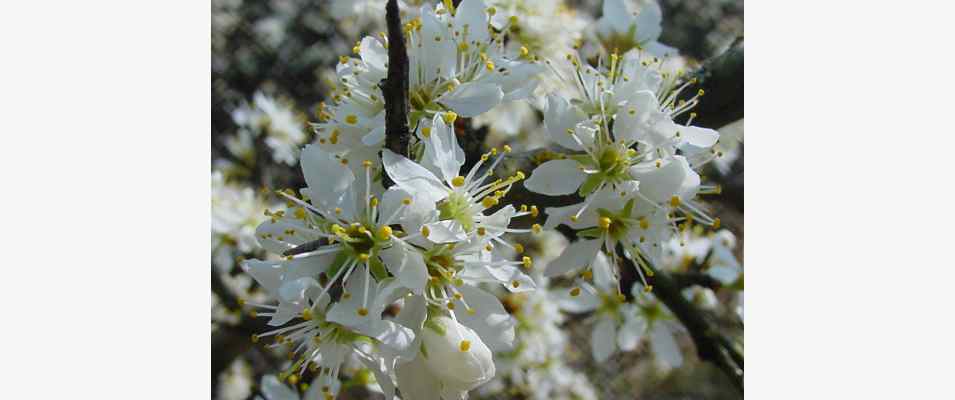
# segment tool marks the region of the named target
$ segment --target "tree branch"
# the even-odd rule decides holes
[[[713,322],[706,320],[703,314],[684,298],[681,292],[682,288],[677,281],[670,274],[653,268],[653,276],[647,278],[653,293],[679,320],[686,327],[695,345],[697,353],[701,360],[711,362],[727,375],[735,387],[742,393],[743,389],[743,356],[732,346],[730,341],[718,332]],[[628,271],[635,271],[637,267],[628,259],[622,256],[621,272]],[[642,284],[638,279],[635,284]]]
[[[389,0],[386,6],[386,16],[388,44],[388,70],[387,77],[380,85],[384,97],[386,130],[385,146],[393,152],[408,157],[408,146],[410,139],[408,120],[409,61],[405,42],[402,30],[397,0]],[[392,183],[386,173],[384,177],[385,188],[390,187]]]
[[[704,90],[704,95],[699,103],[693,110],[697,115],[694,119],[693,125],[708,127],[716,129],[743,118],[744,88],[744,44],[743,37],[738,37],[729,47],[726,51],[705,61],[702,66],[689,76],[698,79],[698,89]],[[682,97],[686,99],[695,95],[697,91],[684,91]],[[687,114],[681,120],[685,121]]]

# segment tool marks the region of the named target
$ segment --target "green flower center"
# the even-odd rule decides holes
[[[453,220],[461,224],[465,231],[469,231],[473,228],[474,222],[472,213],[470,211],[470,201],[464,195],[457,193],[452,193],[445,199],[438,203],[437,208],[440,213],[439,218],[442,220]]]

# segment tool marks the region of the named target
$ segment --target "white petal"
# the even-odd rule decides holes
[[[567,132],[568,129],[574,129],[578,122],[582,121],[586,118],[585,114],[578,108],[570,104],[568,100],[561,96],[552,93],[547,95],[547,107],[544,113],[544,121],[546,129],[552,140],[561,146],[571,150],[582,150],[582,148]]]
[[[601,304],[601,300],[595,295],[596,289],[591,285],[585,282],[578,282],[580,291],[575,297],[571,293],[572,289],[563,288],[558,294],[558,305],[560,309],[572,313],[583,313],[593,311]]]
[[[359,54],[364,62],[370,67],[380,72],[387,72],[388,55],[387,50],[374,36],[367,36],[361,40]]]
[[[646,330],[646,321],[641,315],[631,315],[633,314],[627,316],[626,321],[618,333],[618,345],[622,351],[631,351],[635,349]]]
[[[607,360],[616,350],[616,331],[615,323],[611,318],[605,317],[601,317],[598,321],[593,331],[591,338],[591,345],[594,359],[599,363]]]
[[[469,314],[463,306],[455,308],[454,313],[460,323],[474,330],[492,351],[507,351],[513,348],[514,336],[514,327],[516,323],[507,312],[497,297],[482,290],[469,285],[463,285],[459,289],[468,305],[475,311],[474,315]]]
[[[446,182],[450,183],[452,179],[458,175],[461,167],[465,162],[465,156],[457,141],[453,128],[449,126],[445,123],[441,114],[436,114],[432,122],[431,133],[426,142],[427,146],[426,151],[430,153],[431,157],[429,157]]]
[[[403,306],[396,317],[395,321],[414,330],[420,330],[427,316],[427,305],[423,296],[411,296],[405,298]]]
[[[654,129],[661,135],[668,138],[673,137],[679,134],[680,145],[690,145],[699,148],[708,148],[715,145],[720,136],[718,132],[712,129],[693,126],[686,126],[677,124],[670,121],[665,121],[655,125]]]
[[[643,139],[649,127],[650,116],[657,111],[657,99],[653,92],[646,90],[640,90],[632,94],[621,106],[616,115],[614,126],[614,135],[615,139],[630,142]]]
[[[398,386],[403,398],[407,399],[422,400],[441,400],[438,388],[442,385],[429,371],[422,356],[418,356],[412,361],[397,365],[395,370]]]
[[[395,395],[395,386],[389,373],[390,368],[383,359],[379,358],[372,360],[367,359],[364,357],[358,357],[361,362],[374,374],[377,382],[381,388],[385,398],[385,400],[393,400]]]
[[[396,244],[387,249],[383,250],[380,255],[389,272],[397,278],[401,285],[411,290],[417,294],[421,294],[426,286],[428,278],[427,268],[425,264],[422,256],[418,251],[411,248],[407,248],[397,242]]]
[[[299,397],[296,391],[290,388],[277,379],[277,377],[273,375],[267,375],[262,377],[261,384],[261,390],[263,395],[269,400],[298,400]]]
[[[279,287],[282,277],[285,272],[284,263],[277,261],[265,261],[252,259],[244,261],[241,266],[246,273],[252,276],[253,279],[269,293],[273,295],[277,295]]]
[[[454,90],[441,96],[438,101],[454,111],[458,114],[464,117],[474,117],[488,111],[498,105],[502,101],[503,93],[499,86],[491,83],[473,82],[469,82],[460,85]]]
[[[488,23],[488,17],[486,11],[486,6],[483,0],[467,0],[461,2],[456,10],[454,20],[454,30],[460,33],[462,37],[465,33],[465,25],[467,25],[467,42],[471,43],[475,42],[484,43],[489,40],[489,35],[487,27]]]
[[[412,63],[410,74],[413,80],[417,77],[416,68],[420,68],[423,73],[424,83],[429,83],[440,77],[452,77],[455,72],[457,56],[457,50],[446,24],[438,20],[431,10],[421,13],[422,27],[421,33],[422,47],[415,47],[418,57],[411,58]]]
[[[540,165],[532,171],[532,175],[524,182],[524,186],[529,190],[534,192],[552,196],[574,194],[587,177],[580,169],[577,161],[570,159],[558,159],[548,161]]]
[[[545,272],[545,277],[553,277],[576,271],[593,263],[604,241],[596,239],[592,240],[581,239],[571,244],[570,244],[558,258],[548,266]]]
[[[429,203],[435,203],[441,200],[447,196],[448,190],[444,184],[427,169],[403,156],[394,153],[387,149],[382,150],[382,161],[385,169],[388,175],[394,182],[420,199]]]
[[[453,220],[445,220],[426,224],[430,230],[429,240],[434,243],[447,243],[458,242],[466,239],[467,235],[460,223]]]
[[[342,192],[346,191],[355,179],[355,177],[349,168],[343,165],[330,154],[325,152],[317,145],[309,144],[302,151],[300,159],[304,176],[311,193],[321,204],[328,205],[334,204],[340,197]]]
[[[601,252],[598,252],[597,256],[592,264],[593,278],[595,286],[604,292],[609,292],[615,289],[616,280],[614,276],[613,271],[607,256]]]
[[[381,143],[385,140],[385,130],[384,126],[379,126],[374,129],[364,136],[362,138],[362,143],[367,146],[372,146]]]
[[[673,158],[662,162],[659,168],[654,165],[640,165],[631,167],[631,176],[640,182],[640,193],[652,201],[659,203],[669,202],[674,195],[680,196],[684,200],[689,200],[695,195],[700,183],[700,176],[692,170],[685,158],[681,156],[674,156]]]
[[[658,361],[671,368],[675,368],[682,365],[683,357],[682,353],[670,330],[663,324],[656,322],[651,330],[650,335],[651,345],[651,349]]]
[[[655,0],[651,0],[642,3],[639,11],[636,17],[635,22],[638,28],[637,39],[640,43],[655,41],[658,39],[662,31],[662,10]]]

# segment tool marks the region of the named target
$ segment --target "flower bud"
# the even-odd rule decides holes
[[[447,387],[462,391],[468,391],[490,380],[495,375],[495,367],[491,352],[474,331],[447,317],[441,316],[430,319],[421,333],[423,344],[426,350],[427,356],[425,363],[431,373],[441,381]]]

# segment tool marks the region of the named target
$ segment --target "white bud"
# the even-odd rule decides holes
[[[490,380],[495,375],[495,367],[490,350],[473,330],[456,322],[450,318],[441,316],[431,319],[422,331],[421,335],[427,354],[425,363],[432,374],[436,377],[448,388],[463,391],[468,391]],[[435,329],[427,326],[432,323],[443,329],[443,335]]]

